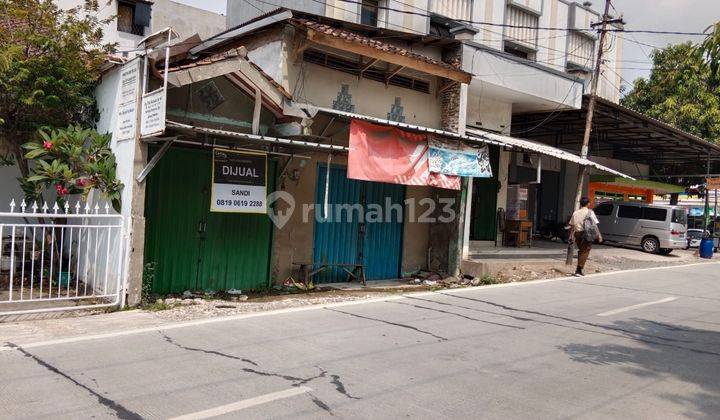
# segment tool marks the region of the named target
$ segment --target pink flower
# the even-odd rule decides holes
[[[43,141],[43,147],[47,150],[51,150],[53,146],[53,143],[48,141]]]
[[[81,188],[87,185],[88,181],[89,180],[83,179],[81,178],[76,181],[76,185]]]
[[[63,196],[67,194],[68,192],[67,188],[64,187],[60,184],[56,184],[55,187],[56,191],[59,196]]]

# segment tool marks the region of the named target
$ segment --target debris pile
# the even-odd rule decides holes
[[[447,275],[446,273],[441,273],[425,271],[419,271],[406,277],[409,284],[429,286],[435,288],[454,288],[478,286],[499,283],[496,279],[488,275],[481,277],[476,277],[462,273],[456,277]]]

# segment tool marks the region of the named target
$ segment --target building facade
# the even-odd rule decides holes
[[[472,81],[458,93],[458,100],[445,103],[457,107],[462,124],[457,129],[462,133],[466,128],[511,134],[513,116],[536,112],[557,112],[582,108],[582,96],[589,91],[590,77],[597,52],[597,36],[591,25],[600,21],[600,15],[590,4],[560,0],[474,0],[459,1],[437,0],[352,2],[340,0],[330,0],[325,2],[303,1],[283,2],[284,7],[350,23],[374,32],[382,38],[384,30],[457,41],[459,45],[451,52],[446,50],[444,54],[453,54],[464,70],[472,75]],[[577,168],[563,164],[561,160],[524,154],[493,148],[492,158],[496,176],[491,179],[473,179],[468,187],[469,212],[464,234],[465,253],[471,243],[495,243],[499,234],[496,217],[498,209],[507,207],[507,185],[532,182],[540,184],[544,178],[548,186],[542,193],[537,185],[535,226],[563,219],[572,208],[572,185],[577,175]],[[600,96],[614,102],[619,100],[621,79],[617,67],[621,59],[622,39],[610,31],[607,37],[599,89]],[[273,2],[228,0],[228,28],[276,8]],[[604,160],[604,164],[617,169],[623,168],[623,163]],[[408,46],[420,51],[424,48],[419,42]],[[524,137],[522,132],[514,132],[515,137]]]

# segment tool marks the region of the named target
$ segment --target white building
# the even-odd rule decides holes
[[[180,3],[170,0],[156,0],[152,1],[138,0],[109,0],[101,2],[96,17],[101,20],[113,18],[104,29],[104,42],[117,44],[116,48],[119,56],[129,58],[135,55],[138,42],[148,35],[170,26],[182,37],[187,37],[197,33],[201,38],[205,38],[225,28],[225,17],[219,14]],[[85,0],[55,0],[59,7],[66,10],[74,8],[82,8]]]

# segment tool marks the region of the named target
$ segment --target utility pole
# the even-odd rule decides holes
[[[610,23],[621,22],[621,19],[609,20],[609,12],[611,0],[606,0],[599,34],[598,51],[593,75],[591,81],[591,89],[586,119],[583,141],[581,151],[581,158],[586,159],[588,155],[589,144],[594,114],[598,83],[601,74],[602,58],[607,25]],[[587,167],[582,165],[579,170],[573,210],[579,209],[579,203],[581,198],[584,179],[587,173]],[[568,241],[566,264],[571,266],[573,258],[573,245],[572,241]]]

